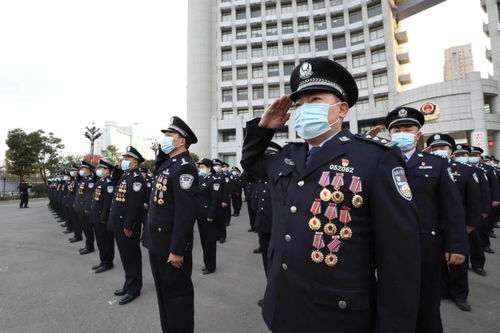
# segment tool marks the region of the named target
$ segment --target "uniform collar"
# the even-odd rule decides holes
[[[321,147],[327,142],[334,138],[340,131],[340,130],[336,132],[324,140],[317,146],[313,146],[310,144],[308,144],[308,151],[309,151],[314,147]]]

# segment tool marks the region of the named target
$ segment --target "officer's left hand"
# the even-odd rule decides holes
[[[124,231],[125,235],[129,238],[132,237],[133,233],[133,231],[128,229],[124,229]]]
[[[500,202],[498,201],[492,201],[492,206],[495,207],[499,206],[500,204]]]
[[[474,231],[475,228],[470,226],[467,226],[466,229],[467,229],[467,233],[469,234],[473,231]]]
[[[452,253],[446,252],[445,254],[445,258],[448,263],[449,264],[454,265],[458,265],[462,264],[465,260],[465,256],[461,254],[456,253]]]
[[[91,212],[88,210],[84,210],[85,215],[90,215]]]
[[[148,204],[146,203],[144,203],[144,208],[147,209],[148,209]]]
[[[169,262],[176,268],[180,269],[183,263],[184,257],[185,256],[179,256],[172,253],[170,253],[168,258],[168,262]]]
[[[224,202],[222,202],[222,207],[225,208],[229,205],[228,204]]]

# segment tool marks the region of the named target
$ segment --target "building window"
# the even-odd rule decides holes
[[[282,3],[281,6],[281,13],[284,14],[292,13],[292,5],[289,1],[289,3]]]
[[[375,87],[387,85],[388,81],[387,73],[380,73],[382,74],[377,74],[373,76],[374,85]]]
[[[241,116],[246,117],[250,114],[249,113],[248,109],[238,109],[237,111],[237,115]]]
[[[227,130],[221,131],[222,135],[222,142],[235,142],[236,140],[236,130],[234,129],[232,130]]]
[[[343,0],[330,0],[330,5],[331,7],[341,5],[343,4]]]
[[[379,27],[372,28],[370,31],[370,40],[374,40],[380,38],[381,38],[384,36],[383,27],[381,26],[377,26]]]
[[[229,29],[229,31],[222,31],[221,38],[222,41],[225,42],[230,41],[232,36],[231,37],[232,33]]]
[[[347,59],[344,57],[336,59],[334,59],[334,60],[345,68],[347,68]]]
[[[355,68],[363,66],[367,65],[366,64],[366,59],[364,54],[360,54],[362,55],[353,56],[352,59],[354,69]]]
[[[377,50],[372,52],[371,59],[372,59],[372,63],[376,63],[385,61],[386,59],[386,54],[384,49],[380,49],[382,50]]]
[[[284,88],[285,88],[285,94],[290,94],[292,93],[291,88],[289,84],[286,84]]]
[[[239,20],[246,19],[246,9],[237,9],[236,12],[236,20]]]
[[[222,11],[221,17],[221,21],[224,22],[230,22],[231,20],[231,11],[224,11],[223,13]]]
[[[326,28],[326,20],[323,18],[319,18],[314,20],[314,30],[316,31],[325,30]]]
[[[339,27],[345,26],[344,25],[344,19],[343,15],[339,15],[332,18],[332,28]]]
[[[252,48],[252,58],[262,58],[262,47],[260,46],[256,46]]]
[[[241,48],[237,49],[237,59],[239,60],[243,60],[247,58],[247,49],[245,48]]]
[[[280,96],[280,93],[279,86],[269,86],[268,92],[269,94],[269,98],[276,98]]]
[[[284,75],[291,75],[292,72],[295,67],[294,63],[284,63],[283,66],[284,71]]]
[[[324,51],[328,50],[328,46],[327,41],[326,39],[319,39],[321,40],[316,40],[315,45],[316,52],[323,51]]]
[[[318,9],[322,9],[325,8],[325,0],[313,0],[313,8],[314,10]]]
[[[266,35],[269,36],[273,36],[277,35],[278,31],[277,29],[277,25],[275,24],[268,24],[266,28]]]
[[[364,89],[368,88],[368,84],[367,79],[366,77],[360,77],[355,79],[358,89]]]
[[[308,42],[303,42],[299,43],[299,53],[310,53],[311,49],[310,47],[310,43]]]
[[[294,47],[293,43],[289,43],[287,44],[283,44],[283,54],[286,55],[294,54]]]
[[[355,45],[360,44],[364,42],[364,36],[363,31],[358,31],[360,32],[352,33],[351,34],[351,45]]]
[[[225,102],[231,102],[232,100],[232,91],[231,89],[227,89],[222,91],[222,101]]]
[[[251,7],[251,17],[253,18],[260,17],[261,15],[261,7],[259,6],[253,6],[255,7]]]
[[[253,110],[253,115],[254,117],[258,117],[262,116],[262,115],[264,112],[264,108],[260,107],[254,107]]]
[[[266,15],[275,15],[277,14],[276,5],[270,5],[266,6]]]
[[[221,56],[222,61],[231,61],[231,57],[232,51],[230,50],[224,50],[226,51],[222,51]]]
[[[263,76],[263,69],[260,65],[259,67],[253,67],[252,72],[252,77],[255,78],[262,78]]]
[[[223,70],[222,71],[222,81],[231,81],[232,79],[232,70],[230,69],[225,69]]]
[[[243,29],[237,29],[236,34],[236,39],[246,39],[246,28],[241,28]]]
[[[268,76],[271,77],[279,76],[279,65],[268,65]]]
[[[248,100],[248,89],[246,88],[239,88],[237,91],[238,101]]]
[[[260,26],[256,26],[258,27],[252,27],[251,32],[251,38],[255,38],[262,37],[262,30]]]
[[[339,35],[337,36],[333,36],[333,42],[332,40],[333,48],[335,49],[342,48],[346,46],[346,42],[345,37],[344,35]]]
[[[359,10],[349,13],[349,23],[351,24],[357,22],[362,21],[362,14],[361,10]]]
[[[241,68],[237,68],[237,79],[247,79],[248,74],[247,69],[246,67],[239,67]]]
[[[357,101],[355,107],[356,105],[356,111],[361,112],[370,110],[369,109],[369,100],[367,99],[363,100],[359,100]]]
[[[283,35],[288,34],[292,34],[293,32],[293,23],[291,22],[285,22],[287,23],[282,23],[282,33]]]
[[[386,96],[382,96],[384,97],[379,97],[375,98],[375,109],[378,111],[386,111],[388,108],[388,97]]]
[[[259,87],[253,87],[253,99],[255,100],[262,99],[264,98],[263,87],[261,86]]]
[[[222,110],[222,119],[225,120],[229,120],[234,118],[234,114],[232,109],[227,109],[229,110]]]
[[[376,5],[370,6],[368,8],[368,17],[373,17],[382,13],[381,3]]]
[[[274,136],[273,135],[273,140],[282,139],[280,140],[285,140],[289,138],[288,131],[288,127],[286,126],[282,128],[276,130]]]
[[[267,56],[278,56],[278,46],[276,45],[272,45],[267,47]]]
[[[297,1],[297,11],[301,12],[302,11],[307,11],[308,9],[308,4],[307,0],[305,1]]]
[[[298,32],[308,32],[309,30],[309,21],[299,21],[298,24]]]

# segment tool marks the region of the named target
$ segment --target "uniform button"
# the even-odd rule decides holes
[[[263,189],[263,193],[266,193],[265,189],[264,191]]]
[[[302,180],[300,181],[296,184],[300,187],[302,187],[304,185],[304,181]]]
[[[431,235],[435,236],[436,234],[436,232],[435,231],[431,231]]]
[[[287,234],[286,236],[285,234],[285,238],[286,242],[291,242],[292,238],[291,236]]]
[[[291,214],[292,213],[296,213],[297,209],[296,206],[291,206],[290,209]]]
[[[263,201],[264,201],[264,199],[260,199]]]
[[[427,179],[429,177],[427,173],[425,176]]]
[[[343,300],[342,300],[338,302],[338,307],[341,309],[346,309],[347,307],[347,302]]]
[[[161,233],[162,230],[160,226],[158,229],[158,231],[160,231]]]
[[[286,271],[288,269],[287,264],[283,263],[282,264],[282,269]]]

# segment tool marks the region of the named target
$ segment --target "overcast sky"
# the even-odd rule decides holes
[[[174,114],[184,117],[186,112],[187,34],[187,0],[171,1],[89,0],[85,1],[65,0],[0,0],[0,166],[3,162],[6,147],[4,143],[8,130],[19,127],[27,131],[42,129],[53,132],[65,142],[67,153],[80,154],[88,150],[88,141],[83,136],[84,126],[95,122],[98,126],[107,120],[114,120],[125,125],[141,121],[151,133],[151,137],[162,134],[158,131]],[[412,77],[415,86],[441,81],[445,47],[473,42],[475,65],[486,76],[491,67],[484,59],[484,50],[487,40],[482,32],[483,13],[478,1],[450,0],[403,22],[408,30]]]

